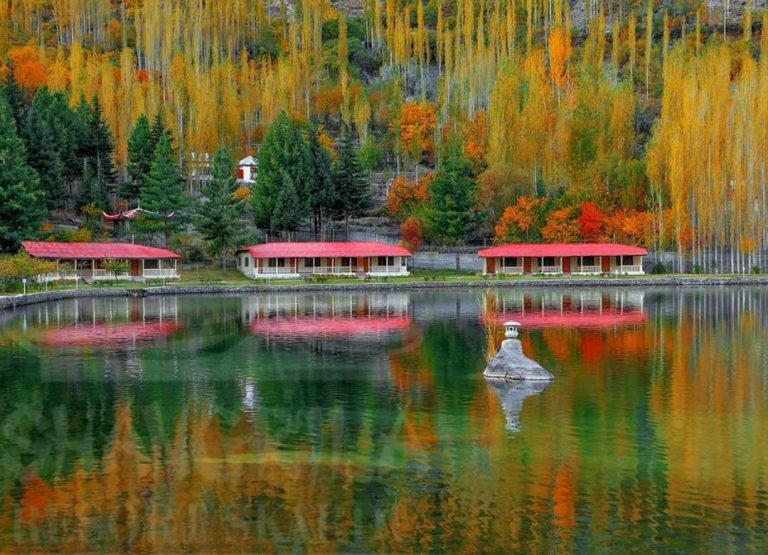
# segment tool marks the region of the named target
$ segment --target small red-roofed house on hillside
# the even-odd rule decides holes
[[[609,243],[575,243],[571,244],[506,244],[480,250],[477,255],[484,259],[484,275],[558,274],[586,275],[616,274],[639,275],[643,274],[642,258],[648,253],[645,248],[628,245]]]
[[[77,243],[25,241],[21,245],[30,256],[56,262],[57,270],[50,274],[40,277],[49,280],[72,280],[81,279],[89,281],[121,279],[132,280],[157,279],[174,279],[180,277],[177,272],[177,260],[181,257],[173,252],[165,249],[128,243]],[[109,261],[123,262],[121,271],[115,272],[114,267],[109,269]]]
[[[383,243],[373,242],[274,242],[240,248],[237,254],[237,265],[241,272],[252,278],[272,278],[293,279],[308,275],[370,276],[377,277],[409,275],[407,262],[412,255],[407,249]]]

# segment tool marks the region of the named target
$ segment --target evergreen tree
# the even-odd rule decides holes
[[[183,180],[179,170],[175,163],[174,149],[172,148],[171,139],[168,134],[164,134],[161,138],[155,151],[147,182],[142,191],[141,200],[142,207],[150,213],[143,215],[139,223],[139,228],[148,233],[162,233],[167,246],[171,234],[180,230],[183,224],[182,215],[185,205],[185,198],[182,185]]]
[[[62,206],[66,207],[65,200],[67,182],[73,170],[77,168],[74,146],[71,139],[69,126],[72,114],[62,93],[51,94],[45,86],[36,92],[32,108],[26,115],[23,133],[28,154],[28,163],[39,173],[41,189],[45,196],[47,209]]]
[[[472,163],[465,158],[461,145],[453,139],[446,148],[433,181],[430,186],[431,199],[428,211],[428,219],[432,233],[448,242],[460,242],[475,231],[480,222],[480,215],[476,207],[476,193],[477,185],[473,177]]]
[[[351,130],[347,125],[343,125],[339,150],[339,159],[334,169],[334,181],[336,192],[336,215],[344,219],[347,237],[349,237],[349,218],[362,215],[370,206],[370,188],[355,146]]]
[[[39,179],[34,169],[27,164],[24,143],[18,135],[10,106],[4,95],[0,93],[0,251],[12,251],[19,247],[22,240],[30,239],[34,237],[45,215],[41,194],[39,190]]]
[[[103,111],[98,96],[94,96],[91,102],[91,116],[89,126],[89,135],[91,150],[91,155],[93,159],[96,174],[100,180],[110,184],[115,182],[116,174],[113,163],[114,147],[114,140],[103,116]]]
[[[265,139],[259,154],[259,168],[257,181],[252,194],[252,202],[257,225],[274,230],[282,229],[291,231],[296,229],[307,214],[308,208],[307,195],[310,179],[310,162],[309,149],[298,124],[290,120],[286,113],[280,112]]]
[[[80,173],[82,177],[79,206],[93,203],[104,208],[109,204],[110,190],[114,185],[116,175],[113,164],[114,142],[103,115],[102,107],[96,95],[89,105],[83,96],[76,109],[72,124],[74,141],[82,169]]]
[[[236,245],[239,226],[239,220],[242,209],[242,201],[234,195],[237,185],[233,172],[234,163],[227,149],[221,148],[214,156],[211,180],[205,187],[203,193],[206,200],[197,205],[198,229],[204,238],[209,241],[213,250],[219,253],[221,257],[222,271],[226,273],[226,260],[228,251]]]
[[[170,129],[165,125],[162,111],[159,110],[153,119],[149,135],[151,144],[154,152],[154,148],[156,147],[163,135],[171,135]]]
[[[318,237],[322,229],[324,220],[332,215],[332,211],[338,202],[337,193],[333,176],[333,167],[329,153],[319,140],[319,131],[315,126],[307,130],[307,141],[310,171],[307,192],[308,205],[312,220],[312,225],[315,237]]]
[[[158,144],[153,140],[152,131],[148,118],[142,114],[137,120],[128,140],[128,154],[127,171],[130,177],[129,181],[123,185],[121,192],[122,198],[133,199],[140,199],[142,189],[146,183],[150,171],[155,149]]]

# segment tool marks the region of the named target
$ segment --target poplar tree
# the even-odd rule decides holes
[[[43,196],[39,189],[39,179],[35,170],[27,164],[24,143],[18,135],[16,126],[9,104],[5,98],[4,94],[0,93],[0,250],[8,252],[15,250],[23,240],[34,238],[45,214],[42,201]]]
[[[204,200],[197,207],[198,229],[203,237],[210,243],[212,250],[218,253],[221,258],[222,271],[226,273],[226,262],[228,252],[236,245],[243,202],[234,194],[237,187],[237,182],[233,174],[234,163],[227,149],[221,148],[214,156],[211,179],[203,190]]]

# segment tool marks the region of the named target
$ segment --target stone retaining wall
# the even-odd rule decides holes
[[[479,279],[467,282],[453,281],[393,282],[365,282],[350,284],[319,284],[275,285],[259,284],[235,286],[171,286],[140,289],[89,289],[69,290],[0,297],[0,311],[37,303],[75,298],[112,297],[139,297],[169,295],[235,295],[256,293],[338,291],[384,291],[403,290],[483,288],[596,287],[659,287],[670,286],[699,287],[745,285],[768,285],[768,276],[714,277],[662,276],[654,277],[628,278],[624,277],[606,278],[550,278],[502,280],[498,279]]]

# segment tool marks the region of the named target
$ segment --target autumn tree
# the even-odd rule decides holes
[[[413,217],[409,217],[401,224],[400,228],[401,240],[403,244],[409,251],[414,252],[418,251],[421,247],[423,242],[422,227],[418,219]]]
[[[517,200],[515,204],[507,207],[496,224],[494,241],[498,243],[517,242],[534,242],[541,238],[540,234],[546,205],[545,200],[521,196]]]
[[[558,209],[552,210],[548,216],[545,224],[541,230],[542,237],[546,242],[557,243],[566,243],[577,242],[579,239],[579,230],[578,223],[573,216],[573,210],[567,207]]]
[[[581,203],[580,209],[580,213],[577,219],[580,233],[583,240],[589,242],[594,242],[599,241],[603,234],[604,219],[605,215],[597,206],[594,202]]]
[[[401,176],[394,179],[390,187],[387,197],[387,202],[386,206],[388,214],[395,219],[402,220],[425,207],[429,199],[429,188],[434,176],[433,174],[428,174],[417,181],[410,181]]]
[[[399,125],[400,141],[400,148],[413,162],[416,167],[418,179],[418,167],[424,154],[432,154],[435,148],[433,134],[436,128],[437,118],[435,106],[430,103],[409,102],[402,105],[400,115]]]

